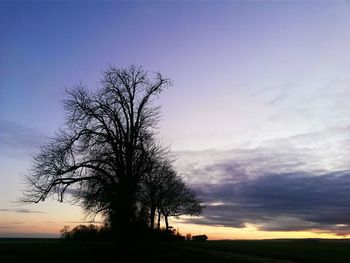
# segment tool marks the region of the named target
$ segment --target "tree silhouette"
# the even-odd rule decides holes
[[[167,171],[165,168],[165,164],[157,160],[153,160],[151,163],[152,167],[149,172],[145,174],[142,178],[140,186],[142,190],[140,192],[140,202],[149,209],[150,227],[152,229],[154,229],[155,223],[154,225],[155,219],[156,211],[159,206],[160,200],[162,197],[164,189],[163,188],[163,183],[167,176]]]
[[[26,178],[28,187],[23,196],[22,201],[27,202],[36,202],[43,201],[49,196],[57,194],[58,201],[62,201],[69,188],[76,201],[80,203],[88,212],[103,213],[107,216],[113,229],[117,229],[119,235],[125,237],[128,233],[135,218],[136,208],[136,199],[140,178],[150,170],[148,161],[157,145],[155,135],[159,117],[159,107],[153,106],[151,101],[171,84],[169,79],[164,77],[158,72],[151,79],[141,67],[131,66],[123,69],[110,67],[103,73],[102,86],[98,90],[91,92],[81,85],[67,91],[67,97],[64,101],[64,107],[66,114],[66,121],[56,134],[34,159],[31,171]]]
[[[166,230],[169,230],[168,217],[170,216],[193,215],[199,215],[202,208],[199,201],[196,196],[196,194],[187,187],[180,176],[177,174],[168,158],[160,162],[155,161],[151,172],[144,175],[141,181],[142,187],[142,202],[149,207],[150,215],[150,228],[153,229],[155,224],[154,223],[156,211],[158,212],[157,219],[158,217],[158,230],[160,227],[160,219],[163,215],[165,222]]]
[[[189,188],[185,184],[181,177],[180,177],[172,170],[172,176],[168,176],[164,182],[165,194],[160,201],[159,210],[164,217],[165,220],[166,230],[170,230],[169,229],[168,217],[172,216],[191,215],[198,215],[201,213],[202,207],[194,192]]]

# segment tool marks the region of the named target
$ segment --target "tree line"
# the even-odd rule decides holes
[[[141,67],[131,66],[125,68],[108,67],[103,74],[100,87],[92,92],[81,84],[67,91],[63,104],[65,112],[65,122],[56,133],[34,158],[30,171],[26,177],[26,187],[21,202],[39,202],[55,195],[60,203],[67,199],[82,206],[87,213],[93,215],[102,214],[116,237],[126,239],[132,230],[142,228],[159,229],[163,217],[166,229],[169,229],[168,219],[172,216],[189,215],[199,215],[202,208],[196,195],[175,170],[169,148],[161,144],[157,137],[158,126],[160,118],[160,107],[155,105],[155,100],[163,90],[171,86],[171,81],[159,73],[150,74]]]
[[[93,224],[87,225],[78,225],[72,229],[68,226],[64,226],[60,231],[60,236],[62,240],[69,241],[102,241],[111,240],[112,238],[110,229],[105,225],[99,227]],[[178,232],[166,230],[158,231],[152,233],[152,240],[170,240],[185,241],[183,240],[191,241],[189,240],[196,241],[205,241],[209,238],[205,235],[197,235],[193,236],[190,234],[183,236]],[[136,237],[139,238],[139,236]]]

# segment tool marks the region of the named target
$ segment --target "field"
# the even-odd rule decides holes
[[[134,242],[128,249],[119,247],[115,244],[110,242],[67,242],[57,239],[0,239],[0,262],[24,262],[28,263],[35,262],[62,262],[66,263],[75,262],[190,262],[281,262],[287,263],[292,262],[350,262],[350,240],[316,240],[312,239],[290,240],[273,240],[229,241],[186,242],[166,243],[148,243]]]

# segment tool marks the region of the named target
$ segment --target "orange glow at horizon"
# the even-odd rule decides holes
[[[181,235],[185,235],[190,232],[192,235],[207,235],[209,240],[234,239],[239,239],[237,240],[246,239],[273,239],[296,238],[311,238],[340,239],[349,238],[350,235],[342,236],[337,235],[332,233],[325,233],[317,230],[313,231],[263,231],[258,229],[258,227],[252,224],[246,224],[246,228],[238,228],[219,226],[198,225],[194,224],[176,224],[174,221],[173,226],[174,228],[179,230]]]
[[[19,237],[23,236],[28,237],[41,237],[46,236],[55,237],[59,237],[61,229],[65,226],[72,228],[81,224],[88,224],[91,219],[84,214],[81,208],[64,203],[58,203],[53,200],[30,206],[34,211],[38,211],[41,213],[18,213],[11,211],[0,211],[0,237],[9,237],[14,236]],[[350,238],[350,235],[342,236],[338,236],[332,233],[325,233],[317,230],[309,231],[260,231],[257,225],[246,223],[246,228],[237,228],[221,226],[216,226],[192,224],[182,222],[185,217],[180,219],[170,218],[169,223],[184,236],[189,233],[193,235],[207,235],[210,240],[229,239],[268,239],[291,238],[326,238],[337,239]],[[97,217],[95,222],[102,222],[101,218]]]
[[[249,224],[244,228],[238,228],[219,226],[214,226],[190,224],[176,223],[175,222],[171,224],[175,230],[178,230],[181,235],[185,236],[186,234],[197,235],[207,235],[209,240],[220,240],[224,239],[241,240],[247,240],[251,239],[255,240],[262,239],[307,238],[312,238],[339,239],[350,238],[350,235],[344,236],[340,236],[330,233],[325,233],[314,231],[261,231],[256,226]],[[40,222],[34,219],[33,221],[15,226],[10,224],[2,224],[2,230],[0,227],[0,237],[9,237],[14,236],[18,237],[22,236],[40,237],[44,236],[59,237],[61,229],[65,226],[69,226],[71,229],[80,224],[89,224],[89,222],[84,223],[46,222]]]

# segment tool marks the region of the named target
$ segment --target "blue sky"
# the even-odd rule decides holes
[[[350,54],[348,50],[350,42],[350,4],[346,1],[294,2],[260,1],[238,2],[78,2],[0,2],[0,17],[0,197],[0,235],[13,235],[17,233],[31,235],[55,234],[62,225],[85,220],[78,207],[50,202],[20,209],[12,203],[23,188],[21,177],[29,167],[30,159],[47,137],[52,136],[64,119],[64,113],[60,102],[64,97],[64,90],[80,82],[92,89],[98,88],[101,73],[108,65],[125,66],[132,64],[143,65],[148,71],[159,71],[173,80],[174,86],[163,93],[158,102],[162,105],[163,113],[159,137],[166,144],[170,144],[178,157],[177,168],[208,204],[214,204],[214,210],[209,207],[200,220],[179,222],[182,227],[195,223],[219,227],[213,233],[226,233],[236,227],[243,231],[251,226],[263,236],[272,237],[276,230],[291,231],[297,229],[314,233],[348,233],[348,211],[339,200],[350,197],[337,187],[350,187],[346,179],[350,169]],[[310,217],[301,217],[291,207],[297,205],[305,207],[289,196],[280,197],[288,211],[278,209],[259,195],[262,190],[256,183],[274,181],[277,175],[283,187],[291,191],[304,182],[326,185],[333,176],[336,183],[320,194],[332,197],[328,191],[338,191],[341,195],[334,198],[332,205],[344,211],[344,215],[324,223]],[[242,211],[241,215],[222,213],[236,210],[231,206],[234,199],[242,206],[257,199],[266,201],[261,206],[272,209]],[[250,189],[251,194],[238,196],[237,192],[223,187],[224,182],[234,185],[229,189]],[[318,191],[305,187],[303,191],[306,203],[308,192]],[[213,223],[211,211],[223,219]],[[320,209],[312,201],[315,214]],[[271,212],[276,221],[264,215]],[[308,176],[322,176],[313,181]],[[25,221],[36,221],[30,227]],[[275,186],[271,184],[269,189],[274,192]],[[59,217],[65,213],[69,218]]]

